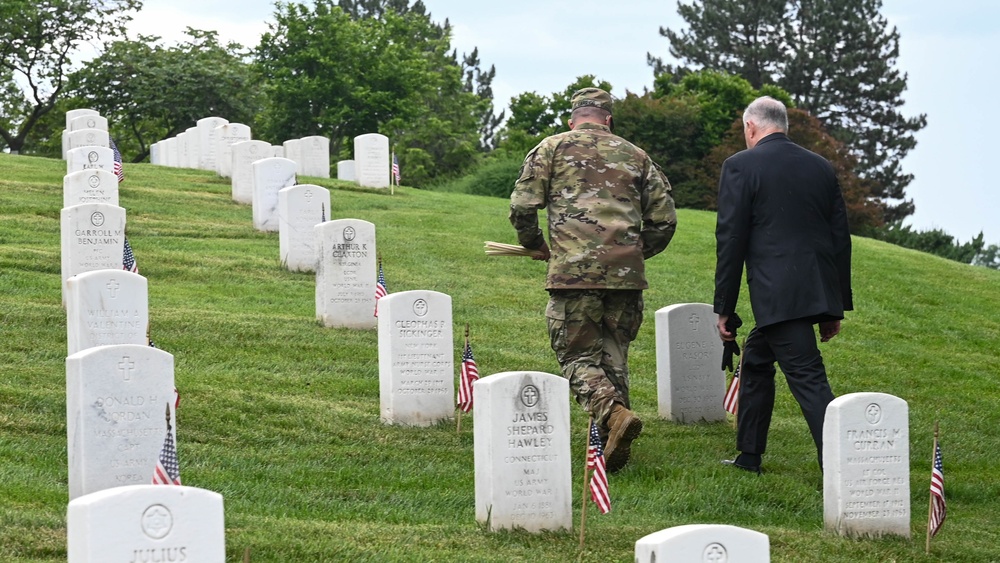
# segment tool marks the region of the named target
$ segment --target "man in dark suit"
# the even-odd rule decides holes
[[[723,463],[760,474],[761,457],[765,452],[775,395],[775,361],[781,369],[810,429],[822,469],[822,435],[826,406],[834,399],[817,344],[814,325],[819,324],[820,341],[826,342],[839,333],[844,311],[853,309],[850,281],[851,242],[843,197],[833,168],[827,160],[789,141],[786,109],[780,101],[765,96],[752,101],[743,114],[744,134],[748,148],[724,161],[718,194],[716,287],[713,310],[718,314],[718,329],[723,340],[734,340],[736,330],[726,324],[735,311],[744,264],[755,325],[745,341],[740,379],[737,439],[738,457]]]

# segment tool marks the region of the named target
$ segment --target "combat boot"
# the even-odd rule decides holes
[[[631,444],[640,434],[644,424],[634,413],[618,403],[615,403],[609,416],[607,424],[609,431],[607,444],[604,451],[607,471],[612,474],[623,468],[629,461]]]

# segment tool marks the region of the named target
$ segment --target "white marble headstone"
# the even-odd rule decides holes
[[[185,168],[198,169],[200,165],[201,143],[200,133],[198,127],[194,126],[186,129],[186,142]]]
[[[67,333],[68,355],[97,346],[120,344],[148,345],[147,333],[149,322],[147,280],[143,276],[123,270],[109,270],[105,269],[83,273],[67,279]]]
[[[66,361],[67,425],[70,499],[108,488],[150,483],[166,434],[166,409],[169,404],[171,417],[170,428],[176,445],[176,423],[173,401],[174,377],[174,360],[170,353],[145,345],[127,344],[92,347],[68,356]]]
[[[275,157],[286,158],[284,146],[280,145],[272,145],[271,148],[272,156]]]
[[[473,386],[474,404],[474,453],[476,520],[489,526],[491,531],[503,529],[523,529],[530,532],[572,529],[572,488],[570,448],[570,413],[568,379],[543,372],[523,371],[499,373],[476,381]]]
[[[722,421],[726,419],[723,403],[726,377],[721,365],[723,346],[716,327],[716,318],[711,305],[695,303],[669,305],[655,312],[658,404],[660,417],[682,423]]]
[[[385,423],[418,426],[427,426],[453,417],[455,408],[454,377],[454,351],[452,317],[452,301],[449,295],[435,291],[415,290],[389,294],[378,301],[378,346],[381,420]]]
[[[149,149],[149,153],[150,163],[154,165],[162,165],[162,150],[163,146],[162,141],[160,141],[150,145]]]
[[[337,162],[337,179],[345,181],[356,182],[355,167],[355,160],[342,160]]]
[[[312,184],[300,184],[278,190],[279,237],[279,252],[281,262],[290,271],[315,271],[318,254],[318,247],[316,233],[314,229],[324,218],[329,219],[330,209],[330,195],[328,189]]]
[[[288,159],[271,157],[257,161],[251,164],[251,174],[253,181],[252,204],[253,227],[261,231],[279,231],[278,202],[278,193],[281,189],[295,185],[296,181],[296,163]]]
[[[363,187],[386,188],[390,186],[390,154],[388,137],[377,133],[370,133],[357,136],[354,140],[354,150],[355,172],[358,184]]]
[[[198,164],[199,169],[217,172],[218,165],[217,162],[219,157],[218,150],[218,128],[223,125],[227,124],[228,120],[215,116],[203,118],[197,121],[197,128],[199,141]]]
[[[298,174],[302,174],[302,164],[301,139],[290,139],[283,142],[284,157],[295,162],[297,166],[296,171]]]
[[[103,203],[118,206],[119,202],[118,177],[111,172],[101,169],[92,169],[72,172],[64,176],[63,185],[63,207],[67,208],[76,205],[90,203]]]
[[[105,147],[90,146],[92,147],[80,147],[67,151],[66,157],[67,161],[67,174],[82,170],[91,170],[98,169],[113,173],[114,171],[114,157],[112,149]]]
[[[107,118],[99,115],[82,115],[71,120],[68,127],[70,131],[74,131],[84,129],[96,129],[106,131],[108,131],[108,123]]]
[[[324,326],[363,329],[374,328],[378,325],[375,315],[375,290],[377,279],[377,259],[375,225],[359,219],[339,219],[318,224],[314,228],[314,234],[317,245],[316,300],[316,316]]]
[[[80,129],[69,132],[67,139],[67,151],[77,148],[94,146],[110,148],[110,141],[108,132],[104,130],[94,129]]]
[[[232,199],[236,202],[246,204],[253,204],[253,187],[252,164],[256,161],[271,157],[272,152],[270,144],[264,141],[251,140],[234,143],[231,147],[232,155]]]
[[[252,133],[250,127],[244,124],[236,123],[229,123],[220,126],[217,132],[217,148],[218,154],[217,163],[217,173],[224,178],[232,178],[232,145],[239,142],[252,140]]]
[[[225,526],[223,497],[216,492],[189,486],[134,485],[100,491],[74,499],[67,506],[67,551],[69,563],[90,563],[119,562],[136,563],[159,562],[225,563]]]
[[[176,136],[177,140],[177,167],[182,168],[188,168],[188,139],[190,136],[186,131],[180,133]]]
[[[910,494],[908,405],[902,398],[882,393],[852,393],[834,399],[827,407],[823,432],[824,523],[826,529],[844,536],[861,537],[891,535],[910,537]]]
[[[178,151],[179,141],[177,137],[172,137],[162,141],[164,148],[163,150],[164,156],[162,164],[171,167],[179,167],[179,160]]]
[[[66,281],[69,277],[85,272],[104,269],[121,270],[123,266],[124,238],[126,219],[126,210],[116,205],[100,203],[85,203],[61,209],[61,274],[63,282],[63,295],[65,300]]]
[[[647,535],[635,543],[635,563],[697,562],[712,563],[766,563],[770,561],[769,537],[765,534],[752,530],[729,525],[715,524],[692,524],[676,526]]]
[[[299,140],[299,149],[301,160],[301,175],[325,178],[330,178],[330,154],[329,150],[330,142],[328,138],[321,136],[308,136]]]
[[[72,130],[71,126],[71,122],[78,117],[87,115],[94,116],[100,116],[99,112],[95,110],[87,108],[80,108],[67,111],[65,114],[65,128],[68,130]]]

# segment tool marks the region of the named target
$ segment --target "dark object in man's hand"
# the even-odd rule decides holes
[[[743,324],[738,314],[734,312],[727,319],[725,324],[726,330],[732,334],[734,339],[723,341],[722,369],[725,370],[733,371],[734,367],[733,360],[733,356],[739,356],[741,352],[736,340],[737,329]]]

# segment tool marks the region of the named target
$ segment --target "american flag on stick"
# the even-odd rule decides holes
[[[374,316],[378,317],[378,302],[380,299],[388,294],[381,260],[379,260],[379,265],[378,276],[375,291],[375,305]]]
[[[124,174],[122,162],[122,156],[116,144],[109,134],[109,144],[113,152],[114,168],[114,173],[117,177],[120,184],[124,180]]]
[[[139,272],[133,251],[127,237],[124,238],[123,261],[123,270],[138,274]]]
[[[470,412],[473,407],[473,395],[472,390],[473,382],[479,379],[478,368],[469,342],[468,333],[466,333],[465,345],[460,366],[460,376],[458,398],[458,406],[462,412]]]
[[[590,424],[588,449],[587,454],[587,469],[593,471],[590,481],[591,496],[602,514],[608,513],[611,509],[611,503],[609,494],[605,458],[597,426],[591,418]]]
[[[392,160],[392,174],[396,185],[398,186],[400,182],[401,177],[400,172],[400,167],[398,158],[393,151]]]
[[[941,451],[937,436],[937,431],[935,431],[934,450],[934,455],[930,486],[930,504],[928,526],[928,539],[937,534],[945,519],[946,515],[946,503],[944,493],[944,486],[943,465]]]
[[[158,458],[157,464],[152,477],[152,484],[169,485],[181,485],[178,458],[170,423],[170,406],[167,402],[166,411],[166,419],[167,425],[166,436]]]
[[[741,364],[739,364],[733,374],[730,384],[724,398],[724,409],[731,414],[736,415],[738,411],[738,395],[740,383],[739,380]]]

